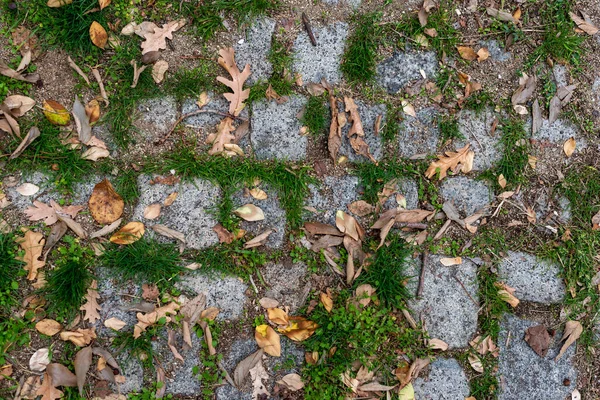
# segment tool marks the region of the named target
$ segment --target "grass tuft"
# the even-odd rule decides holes
[[[202,250],[194,257],[194,261],[202,266],[202,270],[213,272],[221,272],[230,275],[246,278],[253,274],[255,270],[266,262],[266,255],[256,249],[244,249],[240,241],[236,241],[231,244],[221,244]]]
[[[381,17],[381,13],[370,13],[354,17],[355,28],[348,41],[340,68],[348,81],[352,83],[365,83],[371,81],[374,77],[376,73],[377,50],[382,30],[377,24]]]
[[[24,263],[16,259],[18,247],[14,240],[14,235],[0,232],[0,318],[9,315],[10,307],[18,303],[15,297],[15,292],[18,288],[18,279],[26,273],[23,267]]]
[[[449,140],[456,140],[465,139],[461,132],[459,131],[458,120],[455,116],[441,116],[438,121],[438,125],[442,140],[443,144],[444,143]]]
[[[301,119],[301,123],[308,128],[309,133],[314,136],[320,136],[325,134],[328,132],[329,122],[329,110],[326,105],[326,100],[321,96],[311,96],[308,101]]]

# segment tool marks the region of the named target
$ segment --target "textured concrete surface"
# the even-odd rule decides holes
[[[180,329],[174,329],[175,333],[174,345],[184,359],[183,363],[175,358],[172,352],[164,340],[156,344],[156,347],[160,347],[160,349],[154,348],[160,351],[162,363],[165,370],[166,380],[166,394],[193,396],[200,392],[201,382],[198,376],[193,374],[194,367],[202,367],[202,362],[200,358],[200,352],[202,348],[202,340],[193,331],[191,335],[192,343],[192,348],[183,351],[183,337]]]
[[[495,119],[500,120],[500,116],[495,114],[492,109],[487,109],[479,113],[468,110],[464,110],[459,113],[458,122],[459,131],[463,135],[465,139],[456,141],[456,148],[460,148],[464,146],[468,143],[475,154],[473,165],[473,171],[482,171],[491,168],[495,163],[501,159],[502,155],[500,144],[500,140],[502,133],[499,128],[492,134],[491,129]]]
[[[246,64],[250,64],[251,70],[251,74],[247,82],[248,85],[261,80],[267,80],[272,73],[272,66],[268,59],[268,57],[271,47],[271,41],[275,26],[275,21],[268,18],[261,18],[254,21],[250,27],[246,30],[246,34],[240,38],[243,42],[238,41],[234,47],[236,58],[236,63],[239,69],[242,71]]]
[[[492,190],[483,182],[464,176],[457,176],[455,177],[449,177],[444,179],[440,187],[440,192],[443,199],[453,201],[458,211],[463,213],[467,216],[471,215],[489,204],[493,198]]]
[[[307,33],[303,30],[299,33],[293,45],[294,59],[293,69],[301,75],[304,83],[313,82],[318,83],[324,78],[331,84],[339,83],[342,77],[339,68],[349,30],[348,24],[341,22],[337,22],[324,27],[313,23],[312,29],[317,42],[317,46],[313,46],[310,41]]]
[[[359,181],[358,177],[350,175],[345,175],[341,177],[326,176],[322,181],[320,186],[311,185],[309,186],[311,193],[306,200],[306,206],[316,208],[317,214],[310,213],[306,219],[309,220],[318,220],[325,223],[335,224],[335,215],[338,210],[348,212],[347,205],[360,199],[360,194]]]
[[[438,119],[439,113],[434,107],[420,109],[416,114],[416,118],[405,114],[398,133],[398,145],[399,153],[401,157],[409,158],[418,154],[432,155],[436,154],[440,139],[440,134],[438,126]]]
[[[480,41],[480,45],[488,49],[490,56],[490,58],[494,61],[500,62],[504,62],[508,61],[512,58],[512,54],[508,51],[505,51],[504,47],[497,40],[491,39],[493,40]]]
[[[192,182],[173,185],[158,184],[150,185],[151,176],[139,175],[138,184],[140,195],[138,202],[133,214],[133,220],[140,221],[146,225],[146,234],[154,234],[149,227],[154,224],[161,224],[185,234],[188,248],[201,249],[218,243],[217,235],[212,229],[217,223],[213,214],[221,196],[221,190],[209,182],[197,179]],[[156,219],[151,221],[145,219],[143,215],[146,207],[155,203],[164,204],[164,200],[173,192],[179,192],[177,198],[171,206],[162,208],[160,216]],[[164,238],[160,235],[154,235],[160,240],[172,240]]]
[[[356,102],[365,134],[364,141],[368,144],[371,155],[378,161],[383,157],[383,143],[380,135],[375,135],[375,123],[378,116],[382,116],[381,126],[385,125],[386,108],[385,104],[369,105],[357,99]],[[358,155],[351,146],[350,141],[347,134],[352,124],[347,123],[342,130],[342,144],[338,154],[347,156],[350,162],[370,162],[370,158],[360,155]],[[343,112],[343,105],[338,109]]]
[[[561,149],[565,141],[572,137],[576,138],[576,145],[575,154],[582,149],[587,148],[587,141],[582,136],[576,126],[568,120],[559,119],[550,124],[549,124],[548,120],[544,120],[540,128],[532,138],[539,141],[544,141],[560,145]]]
[[[410,300],[408,304],[416,320],[423,318],[430,337],[440,339],[448,343],[450,348],[466,348],[477,330],[477,316],[479,308],[477,274],[477,266],[469,260],[464,259],[461,265],[447,267],[440,264],[440,259],[445,256],[435,255],[429,255],[424,277],[422,298]],[[421,263],[417,262],[413,273],[408,274],[418,277],[420,272]],[[415,282],[418,278],[412,279],[411,286],[415,293],[417,288]]]
[[[497,343],[500,349],[498,375],[500,386],[499,400],[511,400],[523,398],[530,400],[563,400],[570,397],[571,392],[577,387],[577,372],[571,362],[575,351],[575,345],[570,346],[559,361],[554,360],[561,346],[559,341],[562,336],[562,332],[557,331],[546,357],[542,358],[538,356],[524,340],[526,328],[538,325],[537,322],[526,320],[507,314],[501,322],[501,329]],[[569,385],[565,385],[565,380],[571,381]]]
[[[508,251],[508,256],[504,258],[498,267],[499,279],[516,290],[515,295],[518,299],[523,300],[544,303],[560,303],[563,299],[565,295],[565,287],[563,282],[559,275],[560,269],[558,265],[542,260],[538,259],[533,255],[527,253]]]
[[[254,152],[258,159],[301,160],[306,157],[307,145],[307,137],[300,134],[301,124],[297,117],[307,102],[306,98],[292,95],[287,103],[279,104],[273,101],[259,101],[253,105],[251,124],[252,129],[251,140]]]
[[[419,377],[414,381],[413,385],[415,392],[415,399],[430,400],[462,400],[469,396],[469,384],[462,368],[458,362],[454,359],[440,358],[430,364],[430,371],[426,378]]]
[[[138,141],[145,142],[153,142],[159,139],[169,131],[177,119],[178,111],[178,106],[174,97],[162,97],[157,99],[144,100],[138,104],[136,114],[133,120],[139,134]]]
[[[321,0],[324,1],[322,2],[331,6],[345,6],[345,5],[349,6],[353,9],[357,9],[361,4],[362,0]]]
[[[396,51],[394,55],[380,63],[377,68],[377,82],[391,94],[397,93],[409,83],[413,81],[424,79],[421,73],[423,71],[428,80],[435,78],[438,68],[438,63],[437,58],[434,52],[400,52]]]
[[[266,218],[261,221],[249,222],[241,220],[240,227],[248,232],[253,236],[257,236],[265,231],[270,229],[274,230],[268,238],[265,244],[266,248],[281,248],[284,244],[286,224],[286,219],[285,210],[281,208],[277,192],[266,185],[264,184],[258,186],[267,193],[268,198],[263,200],[258,200],[250,195],[244,196],[243,190],[237,192],[231,197],[235,208],[241,207],[246,204],[252,204],[262,209]]]
[[[307,273],[307,267],[303,262],[293,263],[288,258],[280,263],[269,262],[264,265],[261,272],[268,288],[265,293],[265,297],[276,299],[282,304],[290,308],[291,313],[296,312],[303,304],[308,296],[310,289],[310,285],[304,280]]]

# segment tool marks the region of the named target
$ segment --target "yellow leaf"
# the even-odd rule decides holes
[[[567,157],[571,157],[574,152],[576,147],[576,143],[575,139],[572,137],[565,141],[565,142],[563,146],[564,153],[565,153]]]
[[[93,21],[89,29],[90,38],[93,44],[99,48],[104,49],[107,43],[108,39],[108,35],[106,31],[103,26],[98,23],[99,22]]]
[[[409,383],[403,388],[399,391],[398,395],[398,399],[401,400],[415,400],[415,394],[414,389],[412,383]]]
[[[85,111],[87,116],[90,123],[90,124],[98,121],[100,117],[100,106],[98,101],[94,99],[93,98],[85,107]]]
[[[53,124],[62,126],[67,125],[70,121],[70,113],[66,109],[66,108],[59,103],[53,100],[45,100],[43,103],[43,112],[47,119]]]
[[[469,61],[472,61],[478,58],[478,54],[475,52],[473,48],[466,46],[457,46],[457,49],[461,57],[462,58]]]
[[[255,339],[258,346],[262,349],[268,354],[275,357],[279,357],[281,354],[281,349],[280,338],[278,334],[269,326],[263,324],[256,327],[255,332]]]
[[[290,339],[296,341],[301,341],[305,340],[311,336],[318,327],[318,324],[303,317],[299,317],[289,316],[289,324],[287,328],[277,330],[282,333]]]
[[[145,228],[143,223],[139,222],[130,222],[114,234],[109,240],[113,243],[124,245],[133,243],[140,239],[145,233]]]
[[[333,307],[333,301],[329,295],[323,292],[321,292],[320,295],[320,300],[327,312],[331,312],[331,311]]]

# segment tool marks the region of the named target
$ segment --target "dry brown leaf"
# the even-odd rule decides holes
[[[291,373],[282,377],[281,380],[277,381],[278,384],[285,386],[288,390],[295,391],[301,390],[304,386],[304,382],[302,380],[301,376],[295,373]]]
[[[37,331],[43,334],[48,336],[52,336],[56,334],[61,331],[62,325],[58,322],[54,320],[50,319],[44,319],[36,323],[35,327]]]
[[[175,239],[180,241],[182,245],[185,245],[186,241],[185,235],[182,233],[167,227],[164,225],[158,224],[154,224],[154,225],[150,227],[157,233],[168,238]]]
[[[11,95],[4,98],[3,105],[7,107],[11,115],[16,118],[23,116],[25,114],[35,106],[35,100],[29,97],[22,95]]]
[[[111,4],[111,0],[100,0],[98,1],[99,5],[101,11],[102,10],[107,7],[107,6]]]
[[[448,151],[443,155],[438,155],[439,160],[432,162],[424,174],[429,180],[439,172],[439,176],[438,180],[442,180],[447,174],[450,169],[453,173],[457,173],[459,170],[465,173],[470,172],[472,168],[474,156],[474,152],[470,148],[470,144],[466,144],[463,148],[457,150],[456,152]]]
[[[264,353],[263,349],[259,349],[259,350],[253,353],[249,356],[244,359],[236,366],[233,379],[237,387],[242,387],[245,379],[249,372],[256,364],[260,362]]]
[[[551,340],[551,338],[546,327],[543,325],[536,325],[528,328],[525,332],[525,340],[534,351],[541,357],[545,357],[548,351]]]
[[[341,210],[336,211],[336,225],[338,229],[346,235],[357,241],[361,241],[364,236],[365,232],[363,228],[358,223],[355,218]]]
[[[480,336],[477,336],[476,338],[469,342],[472,348],[476,350],[479,354],[484,355],[490,353],[492,356],[497,358],[499,355],[499,349],[494,343],[491,337],[487,335],[484,339]]]
[[[284,325],[284,326],[289,324],[289,317],[287,313],[283,310],[279,308],[270,308],[268,309],[267,310],[267,315],[269,320],[275,324],[280,325]]]
[[[184,362],[184,358],[181,355],[177,349],[175,345],[175,333],[172,329],[168,329],[168,346],[172,353],[175,358],[183,362]]]
[[[579,338],[583,331],[583,325],[578,321],[567,321],[561,340],[565,342],[564,343],[555,359],[556,362],[563,356],[565,352],[568,348],[570,346]]]
[[[111,183],[106,179],[97,184],[94,188],[88,203],[91,215],[99,224],[109,224],[114,222],[121,217],[124,209],[124,202],[120,195],[115,191]]]
[[[511,104],[516,105],[526,103],[530,98],[535,90],[536,84],[536,76],[524,76],[524,81],[513,94],[511,98]]]
[[[487,48],[483,47],[477,51],[477,58],[478,62],[482,62],[488,59],[490,55],[489,51]]]
[[[234,214],[235,214],[246,221],[250,221],[251,222],[263,220],[265,219],[264,213],[262,209],[252,204],[247,204],[234,210]]]
[[[362,217],[370,214],[374,212],[375,211],[375,207],[363,200],[358,200],[348,205],[348,210],[354,214],[360,217]]]
[[[449,266],[460,265],[462,264],[462,258],[460,257],[456,257],[452,258],[442,258],[440,259],[440,263],[445,266]]]
[[[481,359],[476,355],[474,354],[469,354],[468,359],[469,363],[471,366],[476,372],[483,373],[484,371]]]
[[[97,281],[93,280],[90,286],[87,290],[87,293],[85,297],[86,302],[80,307],[80,310],[84,311],[84,320],[88,320],[92,325],[96,320],[100,319],[99,310],[100,312],[101,308],[98,303],[98,299],[100,298],[97,288]]]
[[[264,324],[256,327],[255,332],[255,339],[259,348],[263,349],[265,353],[278,358],[281,354],[281,350],[280,337],[270,326]]]
[[[595,35],[600,30],[590,22],[590,21],[580,17],[576,14],[573,12],[569,12],[569,15],[571,19],[577,26],[580,29],[589,35]]]
[[[7,65],[0,61],[0,75],[2,75],[14,79],[31,83],[37,83],[40,79],[39,74],[35,73],[36,74],[28,74],[24,75],[18,72],[7,66]]]
[[[238,116],[245,106],[245,102],[248,98],[250,93],[250,89],[243,89],[243,85],[250,75],[250,66],[248,63],[240,73],[240,71],[235,62],[234,48],[229,48],[221,49],[219,52],[220,57],[218,59],[219,64],[231,75],[232,79],[227,79],[223,77],[217,77],[217,80],[232,89],[233,93],[225,93],[224,97],[230,102],[229,113],[235,116]]]
[[[158,60],[152,67],[151,75],[155,83],[159,84],[160,83],[164,80],[165,76],[166,73],[169,67],[169,65],[167,61],[163,60]]]
[[[145,314],[139,313],[136,314],[138,321],[134,328],[134,338],[138,338],[148,327],[156,324],[161,318],[165,318],[166,322],[171,322],[171,318],[170,315],[175,315],[180,307],[176,302],[172,302],[164,306],[160,307],[153,311]]]
[[[268,198],[267,194],[262,189],[258,188],[254,188],[249,190],[250,195],[254,198],[258,200],[264,200]]]
[[[326,224],[319,222],[305,222],[303,228],[312,235],[324,235],[341,236],[345,235],[335,227],[331,225]]]
[[[88,346],[78,351],[75,356],[74,361],[74,366],[76,378],[76,382],[78,387],[80,396],[83,396],[83,389],[85,382],[87,374],[92,363],[92,347]],[[53,375],[53,381],[56,382],[56,381]]]
[[[116,221],[109,225],[107,225],[101,229],[89,235],[89,238],[93,239],[96,238],[104,236],[116,230],[121,223],[122,222],[122,218],[120,218],[116,220]]]
[[[15,189],[17,193],[21,194],[23,196],[31,196],[35,194],[40,190],[39,186],[36,185],[31,183],[24,183],[20,185]]]
[[[462,58],[466,60],[471,61],[478,59],[478,55],[473,48],[466,46],[458,46],[456,47],[461,57]]]
[[[61,7],[65,5],[71,4],[74,1],[72,0],[48,0],[47,5],[49,6],[47,7],[56,8]]]
[[[429,339],[427,342],[429,348],[436,350],[446,351],[448,349],[449,345],[445,342],[440,339],[434,338],[433,339]]]
[[[503,174],[500,174],[497,179],[498,183],[501,188],[505,188],[507,184],[506,178],[505,178]]]
[[[333,307],[333,301],[329,295],[327,293],[321,292],[320,295],[320,301],[323,305],[327,312],[331,312],[331,311]]]
[[[29,361],[29,369],[35,372],[41,372],[45,370],[47,366],[50,362],[50,354],[48,348],[40,348],[32,355]]]
[[[576,143],[575,138],[571,137],[564,143],[563,148],[564,152],[567,157],[571,157],[573,154],[576,148]]]
[[[105,158],[110,156],[110,154],[108,150],[100,147],[94,146],[93,146],[89,148],[83,153],[82,152],[81,158],[92,161],[96,161],[101,158]]]
[[[250,240],[244,243],[244,248],[247,249],[256,247],[260,246],[264,244],[268,238],[274,231],[273,229],[268,229]]]
[[[28,230],[24,232],[24,237],[16,237],[15,240],[24,252],[22,255],[16,257],[16,259],[25,262],[25,268],[28,272],[27,277],[28,280],[35,280],[38,273],[38,269],[45,265],[45,260],[42,260],[42,253],[45,242],[45,240],[42,233],[35,232]]]
[[[74,331],[64,331],[60,333],[61,340],[66,341],[70,341],[77,346],[82,347],[89,345],[93,339],[97,338],[95,331],[95,327],[85,329],[79,328]]]
[[[0,381],[4,380],[6,378],[10,377],[13,373],[13,366],[10,364],[6,364],[2,366],[0,366]]]
[[[354,296],[358,301],[359,304],[366,307],[371,301],[371,297],[372,297],[376,290],[372,286],[368,284],[360,284],[355,290]]]
[[[146,300],[156,300],[160,294],[158,287],[156,284],[143,284],[142,287],[142,297]]]
[[[173,33],[175,32],[185,25],[185,19],[176,21],[172,21],[164,25],[160,28],[154,25],[153,29],[150,29],[142,35],[146,40],[141,43],[142,55],[146,54],[152,51],[157,51],[167,49],[166,39],[173,40]]]
[[[232,118],[226,117],[218,124],[216,133],[212,133],[207,137],[206,142],[208,144],[212,144],[212,148],[208,152],[209,155],[213,155],[222,154],[226,156],[243,155],[243,152],[239,146],[235,144],[235,135],[232,133],[235,129]]]
[[[92,124],[98,121],[100,117],[100,105],[98,101],[99,100],[93,99],[85,105],[85,111],[88,118],[89,123]]]
[[[516,24],[519,21],[513,17],[513,15],[508,12],[504,11],[500,11],[494,8],[490,7],[489,6],[486,10],[488,15],[489,15],[496,18],[501,21],[507,22],[511,22]]]
[[[217,234],[220,243],[225,243],[229,244],[233,242],[234,238],[234,235],[226,229],[220,224],[216,224],[218,225],[213,226],[212,230]]]
[[[104,49],[108,41],[108,35],[106,31],[102,25],[96,21],[93,21],[89,29],[90,38],[93,44],[99,48]]]
[[[363,126],[359,116],[358,107],[352,98],[344,96],[345,110],[349,115],[348,121],[352,124],[347,134],[352,147],[357,154],[368,158],[373,162],[377,162],[370,152],[368,144],[364,140],[365,135]]]
[[[269,375],[265,369],[262,361],[258,361],[249,371],[251,377],[253,389],[252,394],[252,399],[269,398],[269,393],[263,381],[269,379]]]
[[[124,245],[133,243],[140,239],[145,233],[145,228],[143,223],[139,222],[130,222],[124,226],[118,231],[113,235],[109,239],[112,243]]]
[[[174,203],[178,196],[178,192],[172,192],[172,193],[168,195],[164,202],[164,206],[167,207],[171,206]]]
[[[33,126],[29,131],[25,138],[23,139],[19,145],[13,152],[10,156],[9,159],[14,159],[18,157],[36,138],[40,136],[40,131],[37,127]]]
[[[104,326],[111,329],[118,331],[119,331],[124,328],[127,324],[123,321],[115,317],[113,317],[108,319],[104,322]]]
[[[37,397],[42,395],[41,400],[54,400],[59,399],[63,397],[63,392],[57,389],[53,386],[52,379],[47,372],[45,373],[43,379],[42,385],[38,389],[36,392]]]
[[[286,336],[290,339],[299,342],[305,340],[314,334],[315,330],[318,328],[318,324],[303,317],[289,316],[289,325],[284,328],[278,328],[278,331]]]
[[[337,102],[331,85],[325,80],[323,80],[323,87],[327,89],[331,115],[331,120],[328,141],[328,150],[334,162],[336,161],[341,144],[342,127],[346,124],[346,118],[344,113],[339,114]]]
[[[145,219],[153,220],[159,217],[161,212],[161,205],[158,203],[154,203],[152,204],[147,206],[144,210],[143,215]]]
[[[513,308],[517,307],[520,302],[520,300],[514,296],[515,289],[510,287],[504,283],[500,282],[495,282],[495,286],[500,289],[498,292],[500,298],[510,304]]]

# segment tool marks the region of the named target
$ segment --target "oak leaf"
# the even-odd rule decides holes
[[[152,51],[158,51],[167,48],[166,39],[173,40],[173,33],[175,32],[185,25],[185,19],[176,21],[172,21],[164,25],[160,28],[156,27],[145,32],[143,36],[146,40],[141,45],[143,55]]]
[[[43,234],[27,230],[25,232],[23,237],[17,237],[15,240],[24,251],[24,254],[16,257],[16,259],[22,261],[26,264],[24,268],[28,271],[27,278],[29,280],[35,280],[39,269],[45,265],[45,261],[41,259],[42,257],[42,253],[45,242]]]
[[[233,119],[226,117],[221,121],[217,127],[217,132],[209,134],[206,140],[206,144],[212,144],[212,148],[208,152],[209,155],[213,155],[222,154],[229,157],[236,155],[244,155],[243,150],[235,143],[235,135],[232,133],[236,130],[233,124]]]
[[[459,170],[465,173],[470,172],[472,168],[474,156],[474,152],[470,148],[470,144],[466,144],[463,148],[457,150],[456,152],[450,151],[445,152],[445,155],[438,155],[438,160],[432,162],[425,172],[425,176],[429,179],[433,177],[439,172],[438,180],[442,180],[447,174],[449,169],[456,174]]]
[[[98,292],[97,281],[93,280],[90,286],[87,290],[87,293],[85,297],[86,301],[80,308],[85,313],[83,319],[88,321],[93,324],[96,320],[100,319],[99,310],[100,312],[101,308],[98,303],[99,296]]]
[[[357,154],[361,155],[368,158],[373,162],[376,162],[375,158],[371,155],[369,147],[364,138],[365,134],[358,110],[358,107],[352,98],[345,96],[344,99],[345,107],[345,111],[349,113],[349,117],[348,120],[352,125],[347,133],[351,146]]]
[[[568,12],[571,19],[577,26],[580,29],[589,35],[595,35],[599,30],[595,25],[591,23],[588,16],[582,13],[584,18],[579,17],[578,15],[572,12]]]
[[[171,321],[170,315],[175,315],[180,307],[176,302],[172,302],[164,306],[158,308],[154,311],[145,314],[137,313],[138,322],[134,328],[134,338],[138,338],[148,327],[156,324],[161,318],[165,318],[166,323]]]
[[[565,326],[565,329],[562,336],[561,341],[565,341],[554,361],[558,361],[561,358],[569,346],[575,342],[579,338],[583,331],[583,325],[578,321],[568,321]]]
[[[223,77],[217,77],[217,80],[232,89],[233,93],[225,93],[224,97],[230,102],[229,113],[235,116],[238,116],[245,106],[244,101],[248,99],[250,93],[250,89],[243,89],[243,85],[250,75],[251,73],[249,64],[247,64],[241,73],[235,62],[234,48],[229,48],[221,49],[219,52],[220,57],[218,59],[219,64],[230,74],[232,78],[231,80]]]

